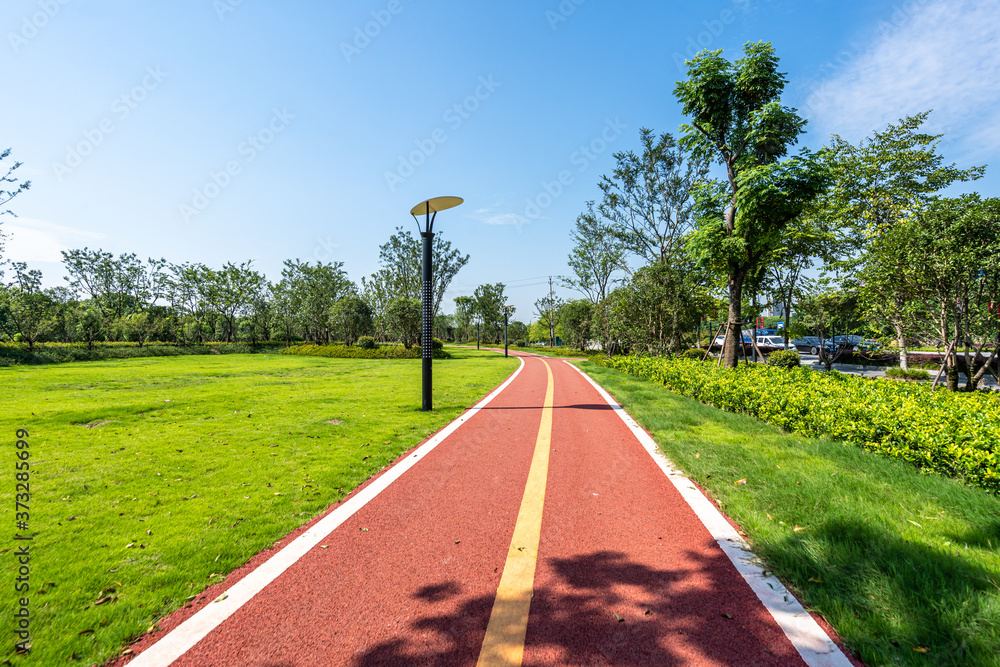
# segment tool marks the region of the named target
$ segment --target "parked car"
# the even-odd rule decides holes
[[[796,339],[791,341],[794,347],[800,352],[814,354],[818,354],[821,343],[821,338],[809,336]]]
[[[858,335],[836,335],[822,341],[822,346],[826,354],[833,354],[838,351],[852,352],[858,350],[863,341],[863,337]],[[813,338],[814,343],[810,345],[810,354],[818,354],[820,346],[820,338]]]
[[[791,349],[797,349],[792,340],[786,345],[783,336],[777,335],[759,335],[756,340],[757,346],[762,353],[768,353],[776,350]]]
[[[725,335],[719,335],[714,339],[712,346],[714,348],[721,348],[723,344],[725,339]],[[750,334],[746,332],[743,332],[742,339],[743,345],[747,346],[751,345],[752,338]]]

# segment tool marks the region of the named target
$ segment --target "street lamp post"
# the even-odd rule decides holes
[[[433,297],[432,282],[433,278],[432,259],[433,224],[439,211],[448,209],[463,203],[463,199],[458,197],[436,197],[420,203],[413,207],[410,212],[417,222],[422,240],[422,320],[421,339],[422,361],[422,411],[432,410],[432,367],[433,345],[433,318],[432,307]],[[425,215],[424,227],[420,226],[419,215]]]
[[[509,311],[513,306],[508,305],[503,307],[504,319],[504,340],[505,358],[509,357],[508,356],[508,323]]]

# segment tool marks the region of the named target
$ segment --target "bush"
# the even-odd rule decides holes
[[[605,366],[658,382],[675,392],[728,411],[745,414],[808,437],[827,437],[848,442],[885,456],[909,461],[921,469],[955,477],[1000,494],[1000,462],[997,451],[1000,440],[1000,394],[993,392],[959,393],[933,390],[925,384],[889,382],[885,380],[816,371],[803,367],[788,370],[757,364],[725,370],[687,360],[632,356],[611,358]]]
[[[170,343],[153,342],[140,347],[135,343],[112,342],[114,343],[95,343],[92,349],[88,349],[86,343],[53,343],[37,344],[30,351],[25,343],[8,343],[0,344],[0,366],[52,364],[80,361],[90,361],[147,357],[225,354],[277,353],[282,344],[275,342],[260,343],[253,345],[242,343],[207,343],[203,345],[182,346]]]
[[[374,338],[370,336],[362,336],[357,339],[356,346],[362,349],[369,350],[377,349],[378,345]]]
[[[891,378],[909,380],[930,380],[931,378],[930,374],[927,370],[917,369],[913,369],[905,370],[899,367],[894,367],[886,369],[886,376]]]
[[[359,346],[304,344],[290,347],[280,352],[284,354],[332,358],[375,359],[420,359],[422,350],[419,346],[414,346],[408,349],[400,346],[382,346],[371,349],[366,349]],[[435,359],[444,359],[451,358],[451,355],[443,350],[434,350],[433,355]]]
[[[775,367],[789,369],[801,366],[801,359],[797,350],[776,350],[769,355],[766,361],[767,365]]]
[[[691,348],[677,355],[676,354],[677,358],[686,359],[694,359],[700,361],[705,359],[706,350],[697,348]]]
[[[526,347],[527,345],[526,341],[522,339],[521,339],[514,341],[514,346],[517,347]]]
[[[442,350],[444,346],[443,341],[438,338],[432,338],[432,350]]]

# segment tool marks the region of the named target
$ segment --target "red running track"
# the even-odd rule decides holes
[[[297,666],[302,665],[476,665],[509,549],[539,431],[549,365],[555,381],[552,438],[537,564],[523,657],[524,665],[802,665],[798,653],[713,538],[633,434],[586,379],[563,362],[530,357],[514,382],[397,480],[310,551],[172,664],[180,666],[213,665]],[[183,610],[160,626],[170,630],[197,609]],[[158,636],[133,647],[148,648]]]

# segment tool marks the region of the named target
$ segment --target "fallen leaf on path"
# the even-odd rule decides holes
[[[616,612],[612,612],[613,615],[617,622],[624,622],[625,619],[620,615]]]
[[[369,532],[369,529],[365,527],[363,527],[359,529],[363,532]]]
[[[732,619],[733,617],[731,614],[727,613],[722,613],[721,616],[728,619]]]
[[[213,603],[220,602],[228,598],[228,593],[223,593],[213,601]]]

